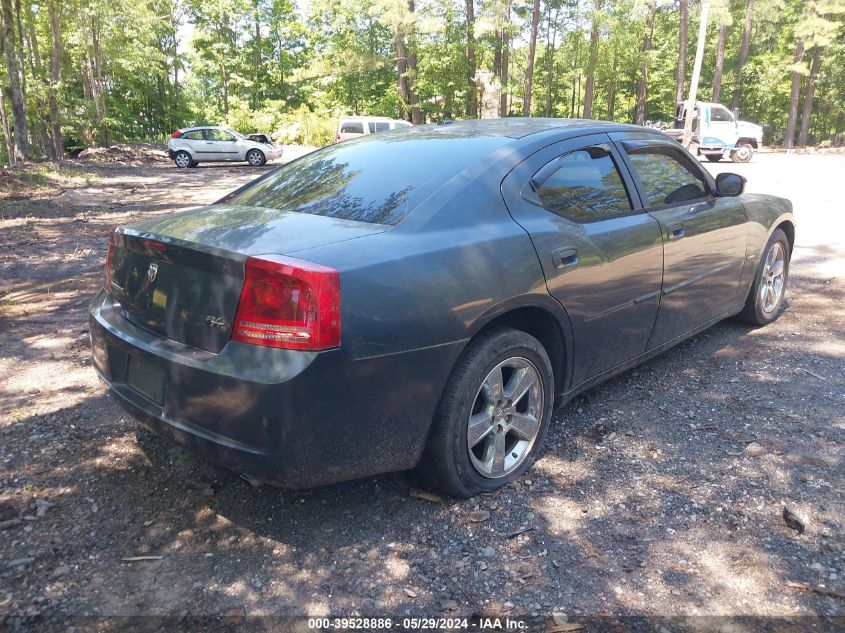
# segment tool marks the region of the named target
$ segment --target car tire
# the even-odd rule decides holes
[[[440,490],[456,497],[469,497],[479,493],[493,491],[513,481],[529,468],[539,453],[551,419],[554,399],[554,380],[552,367],[547,353],[537,339],[522,331],[505,328],[497,328],[481,335],[470,343],[455,365],[441,399],[418,470],[427,479]]]
[[[705,158],[710,162],[718,162],[722,159],[723,155],[722,153],[708,153],[710,154],[705,154]]]
[[[247,162],[252,166],[257,167],[263,166],[266,162],[266,158],[263,152],[257,149],[252,149],[247,152],[246,157]]]
[[[178,168],[188,168],[193,166],[194,162],[190,154],[187,151],[182,150],[175,152],[174,158],[174,162]]]
[[[730,157],[733,162],[738,163],[746,163],[750,161],[753,155],[753,147],[749,144],[741,144],[730,152]]]
[[[788,277],[790,258],[790,249],[788,240],[782,229],[776,229],[772,234],[764,250],[751,287],[743,309],[739,316],[740,320],[753,325],[764,326],[776,320],[781,313],[784,301]]]

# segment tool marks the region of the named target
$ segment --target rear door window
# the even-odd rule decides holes
[[[353,133],[364,134],[363,122],[348,122],[342,124],[341,129],[341,133]]]
[[[597,145],[576,150],[563,155],[544,166],[532,177],[524,190],[527,199],[558,215],[580,222],[597,221],[631,213],[632,207],[627,191],[607,145]]]
[[[695,165],[681,152],[675,148],[667,145],[631,145],[624,143],[628,156],[641,183],[646,199],[646,205],[650,208],[669,206],[703,198],[708,195],[709,189],[700,168]]]
[[[202,140],[204,137],[204,130],[194,130],[183,134],[181,138],[187,140]]]

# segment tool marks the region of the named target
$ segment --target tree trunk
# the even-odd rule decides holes
[[[703,56],[706,39],[708,17],[710,0],[702,0],[699,30],[693,70],[690,85],[690,91],[686,113],[682,143],[689,150],[692,138],[692,126],[701,68],[703,60]]]
[[[508,87],[509,65],[509,48],[510,46],[508,29],[510,21],[511,4],[513,0],[508,0],[505,9],[501,38],[502,42],[501,63],[501,76],[500,117],[504,118],[508,116]]]
[[[48,93],[48,119],[56,158],[60,159],[64,156],[64,151],[58,107],[58,85],[60,80],[61,64],[61,53],[62,45],[59,18],[55,0],[51,0],[48,5],[48,14],[51,32],[51,72]]]
[[[538,31],[540,8],[540,0],[534,0],[531,21],[531,26],[528,55],[526,64],[525,83],[523,106],[523,116],[528,117],[531,112],[532,87],[535,55]]]
[[[732,110],[739,108],[741,100],[742,88],[742,70],[748,58],[750,42],[754,5],[754,0],[747,0],[746,11],[740,53],[737,68],[736,86],[733,92],[730,106]]]
[[[419,98],[415,88],[415,82],[417,74],[417,58],[416,53],[412,50],[408,55],[408,69],[411,76],[409,83],[409,103],[411,107],[411,121],[413,125],[419,125],[422,123],[421,110],[419,106]]]
[[[3,136],[7,158],[10,163],[14,162],[14,151],[9,124],[6,102],[5,87],[0,86],[0,127],[2,127]]]
[[[257,110],[261,101],[261,89],[262,87],[260,79],[261,61],[261,40],[260,21],[259,0],[254,0],[253,12],[254,24],[254,43],[252,80],[253,84],[252,95],[252,107]]]
[[[47,112],[47,117],[37,119],[36,126],[30,126],[35,128],[35,132],[39,138],[44,152],[48,159],[54,160],[58,157],[55,150],[55,145],[52,138],[52,128],[49,123],[49,107],[44,101],[44,93],[49,91],[49,79],[44,71],[35,26],[35,21],[31,11],[31,7],[27,5],[26,18],[29,42],[30,58],[30,66],[34,82],[41,83],[44,89],[35,91],[35,105],[38,112]]]
[[[686,62],[688,43],[688,4],[687,0],[679,0],[679,52],[676,79],[676,84],[675,101],[677,103],[683,100],[685,83]]]
[[[407,73],[407,61],[404,42],[404,36],[398,29],[395,38],[396,56],[397,60],[396,64],[397,70],[397,85],[401,103],[400,118],[404,119],[407,115],[407,108],[409,101],[409,97]]]
[[[552,24],[551,15],[551,9],[549,6],[549,17],[547,47],[547,63],[546,92],[544,114],[547,118],[552,116],[552,111],[554,76],[554,59],[556,36],[557,27],[559,12],[559,8],[556,8],[554,21]]]
[[[640,76],[637,87],[635,113],[635,124],[642,126],[645,122],[648,75],[648,55],[651,49],[654,29],[655,7],[655,0],[648,1],[648,13],[646,25],[646,34],[644,39],[642,48],[643,58],[641,63]]]
[[[478,100],[477,87],[475,83],[476,66],[475,55],[475,40],[474,31],[475,25],[474,4],[474,0],[466,0],[466,48],[467,70],[467,83],[468,97],[466,107],[466,113],[468,117],[475,118],[479,117],[478,108]]]
[[[784,141],[784,148],[792,148],[793,146],[796,122],[798,111],[798,105],[801,81],[801,74],[793,69],[790,97],[790,104]],[[805,50],[803,40],[799,39],[796,44],[796,49],[793,62],[797,65],[802,61]]]
[[[610,122],[614,120],[615,112],[616,86],[616,79],[618,67],[618,50],[616,44],[614,44],[613,50],[611,74],[607,87],[607,118]]]
[[[810,72],[805,89],[801,126],[798,139],[798,146],[803,147],[807,145],[811,118],[813,109],[816,81],[820,70],[821,56],[823,53],[823,47],[815,46],[813,53]]]
[[[3,50],[6,65],[9,84],[14,122],[14,149],[9,161],[14,163],[29,160],[28,134],[25,103],[21,89],[20,78],[13,29],[14,19],[11,0],[0,0],[0,29],[2,30]]]
[[[716,55],[711,101],[715,103],[720,103],[720,98],[721,86],[724,64],[727,35],[727,24],[721,24],[719,28]]]
[[[595,8],[592,20],[590,43],[590,48],[584,97],[583,118],[588,119],[592,118],[592,109],[594,96],[595,74],[595,70],[597,61],[599,32],[598,17],[601,10],[601,0],[595,0]]]

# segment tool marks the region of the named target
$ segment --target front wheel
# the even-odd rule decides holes
[[[419,469],[435,486],[456,497],[469,497],[481,492],[493,491],[513,481],[529,468],[538,455],[552,415],[554,380],[550,360],[543,346],[533,337],[521,331],[503,328],[486,333],[470,343],[453,370],[442,397]]]
[[[263,166],[266,162],[265,155],[261,151],[256,149],[252,149],[247,153],[246,158],[247,162],[252,166],[258,167],[259,166]]]
[[[790,257],[789,243],[782,229],[775,229],[767,244],[743,309],[739,316],[742,320],[753,325],[767,325],[778,318],[784,299],[789,269]]]
[[[753,149],[751,145],[747,144],[743,144],[738,146],[733,150],[730,153],[731,160],[736,163],[746,163],[750,161],[753,155]]]

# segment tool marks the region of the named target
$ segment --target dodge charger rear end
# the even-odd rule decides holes
[[[680,146],[659,133],[634,127],[593,122],[525,119],[413,128],[367,137],[320,150],[265,175],[210,206],[117,228],[110,237],[105,284],[90,308],[94,366],[121,403],[147,427],[234,470],[261,481],[289,487],[306,487],[415,467],[445,491],[461,497],[496,488],[524,473],[538,454],[555,405],[735,313],[761,326],[777,317],[782,305],[794,232],[790,203],[774,197],[741,195],[744,182],[738,175],[709,176]]]

